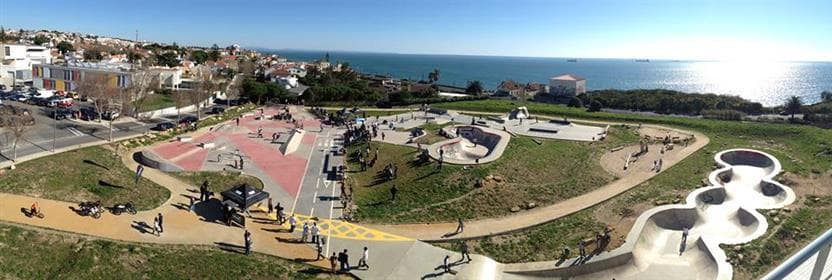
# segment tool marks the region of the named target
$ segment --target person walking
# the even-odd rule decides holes
[[[393,185],[390,190],[391,197],[391,201],[395,202],[397,193],[398,193],[398,190],[395,185]]]
[[[329,259],[331,267],[331,273],[335,274],[337,272],[336,270],[336,266],[338,261],[338,257],[336,257],[336,253],[334,252],[333,252]]]
[[[586,245],[584,240],[582,238],[578,243],[580,258],[581,260],[585,259],[586,255]]]
[[[244,160],[242,156],[240,156],[239,163],[239,168],[240,170],[244,169]]]
[[[163,227],[163,217],[161,213],[158,213],[157,218],[158,216],[158,222],[159,232],[162,233],[164,232]]]
[[[319,240],[319,229],[316,222],[313,222],[313,224],[310,231],[311,231],[311,242],[317,244],[318,244]]]
[[[460,261],[463,261],[467,259],[466,263],[471,261],[471,258],[469,254],[469,247],[465,241],[461,241],[461,257]]]
[[[266,213],[271,214],[274,212],[274,206],[272,200],[272,198],[268,198],[267,204],[268,212]]]
[[[240,124],[240,118],[238,118],[240,117],[236,118],[236,126],[239,126]]]
[[[297,220],[293,214],[289,219],[289,226],[290,224],[289,232],[292,233],[293,233],[296,227],[297,221]]]
[[[316,243],[316,247],[317,253],[316,260],[325,259],[326,257],[323,253],[323,240],[318,240],[320,241]]]
[[[189,200],[189,210],[190,212],[194,212],[195,204],[195,200],[193,196],[188,196]]]
[[[446,255],[443,261],[444,272],[447,273],[451,273],[451,267],[450,256],[448,255]]]
[[[251,234],[248,230],[245,230],[244,237],[245,253],[246,255],[250,255],[252,243]]]
[[[154,233],[156,236],[160,236],[161,231],[160,226],[160,224],[158,216],[156,217],[154,217],[153,227],[154,229]]]
[[[339,254],[339,258],[340,266],[341,264],[340,270],[346,272],[350,270],[349,262],[348,251],[349,250],[345,249]]]
[[[309,227],[308,222],[304,222],[302,230],[301,242],[304,243],[306,242],[309,232]]]
[[[205,180],[200,187],[200,201],[203,202],[207,200],[209,196],[208,193],[208,186],[209,184],[207,180]]]
[[[462,233],[464,230],[464,224],[462,218],[458,218],[458,225],[455,234]]]
[[[366,268],[367,271],[369,269],[369,265],[367,263],[369,255],[368,251],[368,247],[364,247],[363,250],[363,254],[358,263],[358,268]]]

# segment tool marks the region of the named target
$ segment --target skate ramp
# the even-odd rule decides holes
[[[456,125],[458,126],[447,127],[443,129],[446,135],[452,135],[456,138],[438,142],[428,147],[429,155],[436,160],[441,160],[445,163],[467,165],[489,163],[499,158],[507,146],[511,136],[508,133],[484,127],[465,125]]]
[[[732,279],[733,269],[726,259],[725,252],[718,248],[720,244],[740,244],[749,242],[763,235],[769,227],[766,218],[757,209],[779,208],[792,203],[795,199],[795,194],[790,188],[772,180],[781,170],[780,163],[772,156],[763,152],[746,149],[732,149],[715,154],[714,159],[721,168],[712,172],[709,177],[712,186],[700,188],[690,192],[684,205],[665,205],[648,210],[637,219],[624,244],[620,248],[593,258],[585,264],[573,266],[557,266],[552,262],[544,262],[521,264],[506,264],[504,270],[507,279],[534,278],[538,277],[580,279]],[[683,240],[683,229],[689,229],[687,239]],[[572,259],[563,263],[572,263]]]
[[[296,151],[300,145],[304,137],[306,132],[300,129],[292,129],[289,133],[288,139],[279,146],[279,151],[284,155],[290,154]]]

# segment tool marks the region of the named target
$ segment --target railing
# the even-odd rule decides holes
[[[832,271],[832,265],[829,261],[830,246],[832,246],[832,229],[830,229],[773,270],[761,279],[768,280],[793,279],[807,279],[812,280],[827,279]]]

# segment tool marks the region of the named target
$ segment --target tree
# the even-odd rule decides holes
[[[216,43],[212,45],[211,49],[214,50],[219,50],[219,47]]]
[[[110,81],[113,76],[101,73],[97,73],[87,72],[79,82],[76,91],[92,100],[95,108],[98,114],[98,122],[106,112],[111,116],[115,113],[121,113],[123,96],[121,90]],[[109,118],[109,141],[112,141],[112,124],[115,119],[113,116]]]
[[[56,48],[58,49],[60,53],[64,55],[69,52],[75,50],[74,46],[69,42],[67,41],[61,41],[61,42],[57,44]]]
[[[238,68],[238,69],[241,74],[248,75],[253,75],[255,70],[255,64],[251,60],[245,59],[239,63]]]
[[[100,49],[92,48],[88,49],[86,49],[83,54],[83,56],[84,60],[91,61],[98,61],[104,58],[103,57],[103,56]]]
[[[135,63],[142,59],[143,58],[142,55],[137,52],[135,52],[131,50],[132,51],[128,51],[127,56],[128,61],[131,63]]]
[[[590,112],[597,112],[601,110],[603,106],[603,104],[599,101],[596,99],[591,99],[588,110]]]
[[[174,67],[180,64],[177,56],[176,53],[172,52],[166,52],[164,53],[158,54],[156,55],[156,59],[157,65],[163,66]]]
[[[6,41],[7,35],[5,31],[4,27],[0,26],[0,43],[2,43]]]
[[[196,50],[192,52],[191,53],[190,58],[197,64],[202,64],[206,61],[208,57],[208,53],[204,51],[200,50]]]
[[[821,98],[822,102],[832,102],[832,91],[823,91],[821,94]]]
[[[131,103],[134,108],[133,112],[135,117],[138,117],[139,110],[141,110],[149,95],[160,89],[159,72],[150,69],[137,71],[133,73],[130,85],[125,89],[126,97],[132,102],[123,102],[123,104]]]
[[[207,67],[201,67],[195,70],[195,74],[196,88],[192,92],[194,99],[194,104],[196,107],[197,115],[197,119],[201,119],[201,113],[200,111],[207,99],[214,95],[217,90],[219,90],[220,86],[214,79],[212,71]]]
[[[42,45],[50,41],[48,38],[43,35],[37,35],[37,36],[33,38],[33,44],[36,45]]]
[[[12,143],[12,162],[16,161],[16,150],[18,142],[23,139],[23,137],[31,128],[34,124],[34,119],[27,110],[18,108],[18,107],[5,106],[0,108],[0,128],[4,128],[10,132],[13,138]]]
[[[785,104],[784,107],[786,113],[791,115],[792,120],[793,119],[795,114],[800,113],[803,105],[801,98],[797,96],[792,96],[787,99]]]
[[[482,94],[483,92],[483,88],[480,81],[476,80],[468,83],[466,90],[465,89],[466,94],[478,96]]]
[[[583,107],[583,103],[582,102],[579,98],[575,97],[572,97],[569,101],[567,105],[569,107],[573,107],[578,108]]]
[[[440,73],[439,69],[435,68],[428,74],[429,83],[437,83],[440,78]]]
[[[252,101],[257,99],[257,103],[260,104],[262,98],[267,94],[267,90],[264,83],[248,78],[243,81],[242,86],[242,94]]]
[[[220,52],[217,50],[212,50],[212,51],[208,53],[208,60],[216,62],[220,60],[221,56]]]
[[[180,90],[172,91],[172,96],[174,103],[174,105],[177,111],[177,125],[181,120],[181,109],[188,106],[192,104],[192,97],[190,92]]]

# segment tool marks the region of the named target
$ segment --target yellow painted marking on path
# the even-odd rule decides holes
[[[373,229],[343,221],[326,219],[298,214],[296,212],[295,217],[297,221],[296,231],[301,231],[304,222],[316,222],[320,231],[320,235],[329,235],[334,238],[358,240],[385,241],[395,242],[400,241],[412,241],[413,239],[383,232]],[[277,213],[267,214],[271,219],[277,220]],[[259,209],[266,213],[268,209],[259,205]],[[288,221],[281,226],[285,229],[289,228]]]

